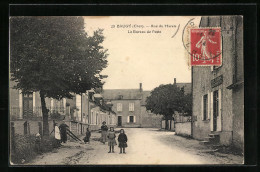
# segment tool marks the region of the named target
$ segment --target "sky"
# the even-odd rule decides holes
[[[103,33],[105,37],[103,44],[104,48],[108,49],[108,67],[103,70],[101,74],[109,76],[105,80],[104,89],[138,89],[141,82],[144,90],[151,90],[162,84],[166,84],[173,83],[175,77],[178,83],[191,82],[191,71],[188,62],[187,52],[183,45],[182,36],[183,30],[190,19],[193,19],[194,25],[199,25],[200,17],[197,17],[160,16],[97,16],[99,17],[91,16],[84,17],[85,23],[85,30],[90,35],[98,28],[104,29]]]

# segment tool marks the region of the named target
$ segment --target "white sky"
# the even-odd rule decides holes
[[[85,30],[90,34],[98,28],[104,29],[105,40],[103,44],[104,48],[108,49],[109,56],[108,57],[108,67],[101,73],[109,76],[105,81],[104,89],[124,89],[139,88],[139,83],[143,83],[143,90],[151,90],[161,84],[173,83],[175,77],[178,83],[183,82],[191,82],[191,71],[188,64],[187,54],[182,42],[182,32],[189,19],[196,18],[193,20],[195,25],[199,25],[200,17],[155,16],[146,16],[148,17],[140,16],[114,16],[110,17],[84,17],[85,21]],[[128,33],[128,30],[132,31],[135,30],[141,31],[154,30],[160,30],[162,33]],[[131,24],[131,27],[134,25],[144,25],[145,28],[117,28],[119,24],[123,25]],[[156,28],[146,27],[153,25],[163,25],[163,28]],[[175,25],[175,27],[170,28],[166,28],[165,25]],[[173,38],[172,37],[177,30],[179,24],[180,25],[179,30]],[[116,25],[115,28],[111,28],[111,25]]]

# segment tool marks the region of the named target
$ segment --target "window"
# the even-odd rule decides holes
[[[134,122],[134,116],[130,116],[129,118],[129,122],[132,123]]]
[[[207,94],[203,96],[203,120],[207,120],[208,110],[208,95]]]
[[[91,118],[90,121],[91,119],[91,124],[94,124],[94,114],[92,110],[91,114]]]
[[[117,111],[122,111],[122,103],[117,103]]]
[[[134,111],[134,103],[129,103],[129,111]]]

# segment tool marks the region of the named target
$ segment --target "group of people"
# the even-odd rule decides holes
[[[61,146],[62,141],[64,143],[66,143],[67,139],[67,130],[68,126],[69,125],[65,124],[64,119],[62,123],[63,124],[60,124],[59,128],[57,123],[54,123],[54,134],[56,141],[58,147]]]
[[[107,128],[105,120],[102,124],[101,129],[101,141],[102,141],[104,145],[106,141],[108,141],[109,151],[108,153],[114,153],[114,146],[117,145],[116,139],[116,135],[114,129],[114,127],[110,127],[110,129],[108,132],[108,126]],[[125,149],[127,146],[127,137],[124,131],[124,129],[121,129],[118,138],[119,146],[120,150],[120,154],[122,153],[126,153],[125,150]]]
[[[105,121],[102,123],[101,130],[101,141],[104,145],[108,141],[109,151],[108,153],[114,153],[114,146],[116,146],[117,144],[116,139],[116,135],[114,129],[114,127],[110,127],[110,129],[108,132],[108,128]],[[59,128],[57,123],[54,124],[54,133],[58,148],[60,145],[61,147],[61,142],[66,143],[67,139],[67,131],[68,125],[66,125],[64,121],[63,121]],[[121,129],[117,140],[119,141],[120,154],[122,153],[126,153],[125,150],[125,149],[127,146],[127,137],[124,131],[124,129]],[[87,127],[86,135],[83,140],[84,140],[85,143],[90,143],[91,132],[90,132],[88,128]]]

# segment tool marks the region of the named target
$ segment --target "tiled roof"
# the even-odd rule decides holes
[[[151,91],[142,91],[141,93],[139,89],[104,89],[102,93],[104,99],[109,100],[115,100],[120,99],[120,95],[122,96],[121,99],[138,99],[141,101],[141,105],[145,105],[146,103],[146,98],[150,95]],[[191,93],[191,83],[176,83],[179,88],[185,87],[184,88],[185,95],[186,94]]]
[[[117,99],[140,99],[142,98],[142,94],[139,89],[104,89],[102,93],[104,99],[114,100]]]

